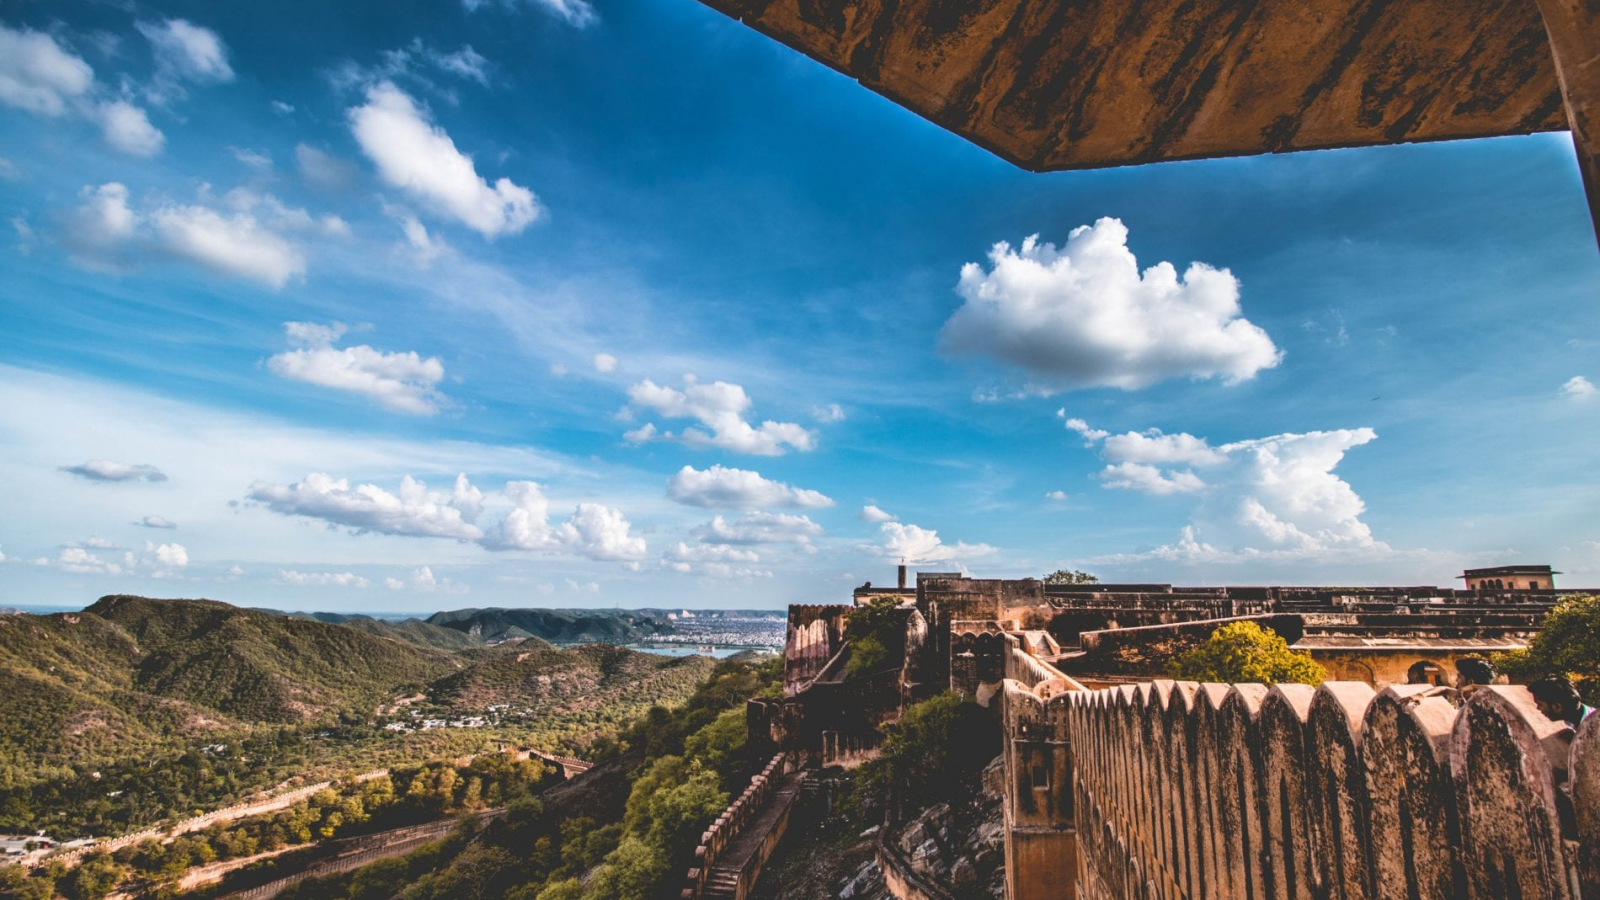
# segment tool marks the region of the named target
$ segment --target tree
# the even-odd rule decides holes
[[[1236,622],[1218,628],[1203,644],[1179,656],[1168,668],[1172,677],[1183,680],[1220,683],[1259,682],[1270,686],[1279,683],[1320,684],[1326,677],[1326,671],[1305,652],[1291,650],[1284,639],[1276,633],[1253,622]]]
[[[899,666],[904,653],[905,633],[907,615],[899,609],[899,598],[886,596],[875,598],[868,604],[851,610],[846,621],[845,636],[850,645],[850,656],[846,667],[849,677],[856,677]]]
[[[900,809],[913,810],[935,803],[959,800],[974,790],[973,779],[1002,748],[995,718],[974,702],[946,692],[908,707],[898,722],[891,726],[878,758],[860,767],[853,795],[845,801],[855,817],[862,817],[887,795],[896,796]]]
[[[90,855],[64,880],[63,891],[70,900],[100,900],[112,891],[124,878],[127,870],[105,853]]]
[[[1049,585],[1073,585],[1098,583],[1100,579],[1095,575],[1077,570],[1059,569],[1041,578],[1043,583]]]
[[[1496,655],[1494,661],[1498,669],[1516,681],[1529,683],[1548,677],[1570,678],[1587,704],[1600,703],[1600,594],[1566,598],[1552,610],[1528,648]]]

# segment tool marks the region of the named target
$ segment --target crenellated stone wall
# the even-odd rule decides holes
[[[1006,682],[1008,892],[1012,900],[1044,898],[1254,898],[1258,900],[1353,900],[1361,898],[1576,900],[1600,895],[1600,718],[1591,719],[1579,733],[1542,717],[1524,687],[1480,688],[1462,708],[1426,686],[1395,686],[1378,693],[1363,683],[1326,683],[1322,687],[1200,684],[1159,681],[1098,691],[1042,690],[1030,678]]]

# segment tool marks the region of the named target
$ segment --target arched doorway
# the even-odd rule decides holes
[[[1407,683],[1440,686],[1446,686],[1450,682],[1443,668],[1434,662],[1423,660],[1412,665],[1407,672]]]

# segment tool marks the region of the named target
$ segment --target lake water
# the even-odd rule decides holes
[[[632,644],[624,646],[628,649],[660,655],[678,657],[697,655],[704,655],[716,658],[724,658],[752,648],[738,647],[716,647],[708,654],[703,654],[693,647],[684,647],[665,645],[648,645]]]

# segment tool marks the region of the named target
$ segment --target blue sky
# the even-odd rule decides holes
[[[1600,582],[1600,479],[1593,474],[1600,423],[1600,263],[1567,134],[1038,175],[1023,172],[691,0],[630,4],[573,0],[438,0],[425,4],[9,3],[0,16],[0,208],[8,222],[0,305],[0,603],[86,603],[107,592],[206,597],[285,608],[416,610],[489,605],[757,606],[840,601],[862,580],[889,581],[901,556],[921,568],[1013,577],[1069,566],[1139,582],[1448,584],[1464,565],[1549,561],[1575,582]]]

